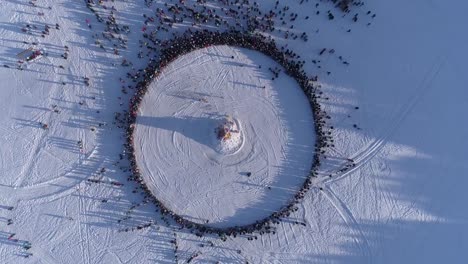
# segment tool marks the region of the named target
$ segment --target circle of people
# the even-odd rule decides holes
[[[144,74],[142,80],[136,84],[134,96],[130,99],[130,110],[126,118],[126,139],[125,148],[130,161],[132,174],[129,180],[138,182],[145,193],[145,199],[149,199],[160,211],[164,217],[169,216],[183,228],[190,229],[200,236],[206,233],[211,234],[217,234],[222,237],[256,233],[260,234],[273,232],[272,224],[279,224],[282,218],[288,217],[292,212],[298,210],[297,204],[304,198],[306,193],[313,185],[312,178],[317,176],[317,170],[320,164],[320,157],[325,153],[324,149],[333,141],[329,131],[325,131],[325,120],[330,118],[317,102],[320,92],[318,92],[319,86],[315,84],[317,77],[309,78],[302,68],[304,62],[293,60],[299,56],[289,49],[278,49],[274,40],[259,34],[248,34],[238,31],[214,32],[206,30],[198,31],[187,30],[182,35],[160,44],[160,55],[150,60],[150,64],[143,70]],[[258,51],[270,57],[284,67],[286,73],[295,79],[307,97],[313,110],[314,123],[317,139],[312,166],[307,178],[299,189],[288,203],[269,216],[247,225],[223,228],[213,227],[191,221],[177,214],[159,200],[150,190],[145,183],[139,170],[134,152],[135,149],[133,135],[139,107],[150,83],[160,74],[163,68],[180,56],[195,50],[216,45],[227,45],[240,47]]]

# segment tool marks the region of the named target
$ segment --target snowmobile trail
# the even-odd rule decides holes
[[[367,263],[372,263],[371,255],[372,255],[368,241],[360,227],[359,223],[357,222],[352,213],[343,201],[338,198],[338,197],[329,186],[322,188],[321,192],[328,200],[338,212],[345,223],[349,228],[350,236],[355,240],[356,244],[360,247],[362,252],[367,259]],[[358,235],[352,235],[355,231]]]
[[[444,63],[443,56],[436,57],[436,62],[432,64],[430,68],[425,75],[419,85],[415,90],[413,94],[403,106],[402,106],[389,123],[392,125],[383,131],[385,131],[383,135],[379,137],[361,151],[349,157],[354,161],[355,166],[343,173],[331,178],[327,177],[323,177],[319,182],[327,184],[343,179],[359,169],[379,153],[391,137],[398,129],[408,115],[421,99],[424,93],[428,91],[432,87],[432,83],[438,75]],[[327,171],[325,175],[332,173],[332,171]]]
[[[10,193],[9,197],[16,197],[29,204],[33,203],[37,204],[49,202],[74,193],[76,191],[75,187],[80,184],[83,184],[86,179],[92,176],[91,174],[85,177],[71,176],[76,173],[81,175],[80,170],[83,166],[89,168],[100,167],[105,162],[104,158],[93,160],[93,154],[97,150],[93,150],[89,155],[89,160],[83,160],[80,164],[76,164],[72,169],[63,175],[52,180],[35,185],[22,187],[20,188],[0,185],[0,191],[4,193]]]
[[[79,201],[78,203],[80,211],[79,216],[80,220],[78,224],[79,228],[79,234],[81,242],[80,245],[80,249],[82,253],[81,255],[82,259],[82,263],[84,263],[89,264],[91,256],[90,252],[90,248],[89,244],[92,242],[89,239],[89,234],[87,221],[86,217],[87,213],[87,211],[84,204],[85,203],[84,199],[81,194],[81,188],[77,186],[77,193]],[[84,214],[84,220],[86,221],[83,221],[82,217]]]
[[[330,0],[284,1],[189,1],[11,0],[0,2],[0,220],[0,262],[5,263],[224,263],[344,264],[379,263],[462,263],[467,258],[468,215],[463,209],[468,195],[463,189],[466,171],[468,127],[463,120],[467,112],[466,33],[468,2],[433,0],[426,6],[425,0],[405,1],[335,1],[356,3],[345,13]],[[198,235],[187,231],[165,216],[133,178],[138,174],[167,208],[202,225],[220,227],[249,224],[277,211],[280,206],[289,203],[307,175],[312,177],[310,188],[299,196],[299,204],[267,232],[220,237],[215,234]],[[238,152],[218,151],[223,145],[213,139],[217,119],[225,114],[239,121],[238,129],[244,136]],[[318,105],[311,105],[300,86],[303,80],[289,82],[290,64],[280,68],[276,61],[293,59],[313,82]],[[134,127],[133,149],[125,149],[131,141],[125,129],[130,100],[142,84],[148,89],[141,99],[150,103],[135,113],[140,118]],[[326,112],[322,132],[329,134],[322,143],[329,144],[316,174],[312,174],[316,136],[314,110]],[[196,33],[231,31],[248,32],[237,46],[233,39],[212,40],[234,46],[191,45],[201,40]],[[258,34],[265,36],[263,55],[251,49],[240,48],[247,38]],[[43,52],[42,58],[26,63],[17,61],[29,48]],[[163,48],[168,48],[170,62],[158,63]],[[270,53],[270,40],[282,54]],[[193,40],[186,43],[182,40],[185,31]],[[131,156],[148,160],[126,160]]]
[[[47,143],[47,136],[46,138],[47,131],[44,131],[40,137],[38,141],[33,148],[34,149],[32,153],[30,153],[27,164],[26,163],[21,172],[22,177],[18,177],[16,181],[13,184],[14,186],[23,187],[22,184],[26,177],[27,178],[32,178],[31,176],[33,172],[35,166],[40,156],[39,154],[45,147]]]
[[[46,251],[46,250],[39,246],[35,245],[32,249],[33,256],[38,256],[42,261],[40,262],[44,261],[44,263],[49,264],[57,264],[61,262],[52,256],[50,251]]]

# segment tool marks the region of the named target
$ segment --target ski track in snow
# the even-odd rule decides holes
[[[80,240],[81,240],[80,246],[82,262],[87,264],[91,263],[90,261],[91,257],[89,245],[91,242],[89,239],[88,228],[87,228],[86,209],[84,204],[85,202],[81,194],[81,189],[78,187],[77,193],[79,201],[78,203],[79,205],[79,231]]]
[[[324,177],[322,183],[328,185],[322,187],[321,191],[324,195],[338,212],[344,221],[349,227],[351,232],[357,232],[357,237],[353,236],[353,238],[360,247],[367,259],[367,263],[372,263],[370,246],[359,224],[354,217],[351,211],[343,201],[339,199],[337,195],[333,191],[330,184],[339,180],[343,179],[359,169],[373,159],[384,147],[389,138],[394,134],[406,117],[416,105],[418,101],[422,98],[424,92],[430,89],[434,80],[439,73],[444,62],[441,57],[438,57],[436,61],[422,79],[419,86],[416,88],[413,96],[409,98],[408,102],[403,105],[395,116],[391,120],[391,126],[387,129],[385,134],[366,147],[366,148],[351,156],[356,166],[341,174],[330,179],[329,177]],[[384,202],[389,203],[388,195]],[[393,205],[391,210],[394,211],[395,205]],[[328,174],[332,171],[330,171],[324,174]],[[407,211],[411,209],[410,207]]]
[[[329,152],[341,159],[352,158],[356,166],[342,173],[328,167],[326,162],[297,212],[275,227],[276,234],[266,234],[248,243],[244,237],[230,238],[225,242],[207,237],[199,238],[174,227],[130,232],[116,232],[115,228],[144,222],[149,218],[160,219],[152,206],[138,206],[130,219],[117,225],[115,221],[122,218],[129,206],[141,201],[139,193],[132,194],[133,187],[112,188],[105,184],[91,184],[85,180],[99,175],[100,180],[124,180],[128,173],[119,171],[121,164],[113,165],[122,137],[110,123],[119,103],[126,107],[126,99],[120,99],[118,79],[131,69],[118,66],[124,57],[134,63],[135,70],[145,64],[136,58],[143,14],[154,15],[156,6],[163,8],[164,1],[155,1],[152,8],[146,8],[144,2],[112,1],[118,22],[130,24],[129,47],[115,57],[100,34],[104,27],[86,7],[84,1],[64,1],[36,0],[37,8],[26,2],[6,1],[0,2],[0,53],[3,64],[13,66],[0,68],[2,83],[0,91],[0,142],[5,151],[0,152],[0,168],[5,168],[0,186],[0,263],[169,263],[174,260],[172,238],[179,242],[179,263],[185,263],[194,252],[202,252],[192,263],[242,263],[335,263],[438,263],[442,262],[457,263],[466,259],[466,214],[462,209],[466,196],[459,186],[464,184],[466,153],[455,148],[465,149],[466,130],[461,117],[466,111],[466,93],[462,92],[468,80],[463,75],[466,53],[463,47],[466,3],[434,1],[428,7],[423,1],[380,3],[366,2],[366,9],[352,9],[359,14],[359,22],[349,23],[350,15],[329,21],[325,12],[338,13],[328,1],[280,2],[278,11],[286,4],[292,8],[285,13],[299,13],[293,30],[280,26],[272,34],[279,45],[286,45],[306,60],[306,71],[333,86],[356,91],[336,95],[340,104],[330,104],[332,121],[341,126],[352,119],[334,117],[350,110],[346,97],[373,92],[352,102],[360,107],[363,121],[375,116],[372,112],[384,110],[379,116],[389,117],[378,130],[343,130],[338,136],[343,142]],[[140,135],[149,145],[142,142],[134,147],[150,152],[153,160],[162,155],[155,164],[140,164],[148,173],[147,178],[162,195],[166,192],[191,195],[178,207],[187,215],[200,210],[194,217],[221,222],[260,199],[276,199],[264,187],[271,186],[273,192],[292,193],[294,186],[286,186],[267,175],[293,169],[297,164],[292,162],[279,167],[278,161],[286,160],[293,146],[284,146],[275,151],[276,138],[295,138],[287,131],[271,131],[272,117],[260,126],[241,120],[243,129],[252,133],[243,147],[249,153],[237,159],[226,161],[211,153],[202,152],[187,143],[187,126],[175,126],[185,130],[168,132],[167,142],[162,132],[149,129]],[[244,60],[242,49],[226,49],[215,46],[208,52],[186,54],[183,63],[171,63],[154,82],[163,82],[168,96],[159,93],[154,101],[158,104],[168,104],[184,101],[169,117],[183,120],[196,109],[204,113],[223,112],[256,114],[257,109],[277,117],[284,114],[275,100],[279,95],[270,82],[271,74],[240,79],[237,74],[250,67],[252,72],[264,71],[256,68],[256,60]],[[400,133],[421,133],[421,142],[401,141],[430,157],[448,159],[440,163],[441,170],[431,175],[421,175],[413,168],[399,168],[387,157],[394,152],[404,152],[406,146],[394,146]],[[31,46],[31,42],[50,54],[26,65],[24,71],[15,70],[16,53]],[[433,104],[444,126],[452,121],[461,125],[447,128],[450,132],[428,131],[426,115],[417,105]],[[20,241],[32,241],[30,259],[23,258],[24,248],[6,239],[13,232]],[[379,90],[394,88],[396,107],[386,106],[386,99],[378,98]],[[199,181],[190,181],[193,175],[188,174],[179,182],[174,182],[174,177],[184,176],[178,168],[190,168],[204,178]],[[291,33],[306,32],[313,41],[294,41],[283,36],[287,29]],[[195,93],[179,87],[196,85],[213,88],[212,94]],[[234,94],[223,93],[227,88],[255,94],[239,100]],[[422,123],[421,131],[410,131],[406,125],[408,119]],[[98,122],[107,123],[97,135],[88,130]],[[403,171],[412,173],[410,179],[402,179],[400,194],[397,179]],[[39,26],[31,35],[20,31],[27,24]],[[46,23],[52,25],[50,34],[42,39],[40,32]],[[59,58],[65,44],[71,47],[68,60]],[[413,161],[418,167],[420,160],[399,157],[399,166],[409,166],[404,162]],[[336,54],[317,55],[323,47],[336,49]],[[73,142],[83,140],[84,152],[77,153]],[[91,87],[85,87],[80,81],[83,76],[91,77]],[[342,66],[338,54],[350,60],[352,66]],[[210,215],[204,208],[207,204],[220,207]],[[200,70],[172,78],[192,66]],[[254,176],[247,180],[238,173],[250,170]],[[223,201],[239,203],[236,208],[219,205]],[[364,14],[368,9],[378,14],[375,20]],[[210,64],[221,61],[226,63],[211,71]],[[415,89],[405,86],[405,79],[415,81]],[[273,2],[257,1],[263,10]],[[50,107],[57,104],[62,113],[56,115]],[[108,52],[103,52],[95,42],[101,40]],[[215,240],[215,248],[198,246]],[[111,10],[96,6],[104,17]],[[456,75],[443,68],[447,63],[454,68]],[[169,33],[188,26],[175,24]],[[303,21],[304,16],[317,11],[321,13]],[[40,122],[49,124],[48,130],[37,127]],[[221,5],[219,1],[208,1],[208,6]],[[441,103],[430,98],[426,94],[442,98]],[[304,221],[306,228],[289,221]],[[436,96],[430,93],[433,88],[442,92]],[[228,174],[236,181],[222,181]],[[102,167],[109,169],[105,174],[98,175]],[[91,19],[92,29],[82,22]],[[309,61],[318,59],[322,61],[315,66]],[[56,22],[62,26],[60,30],[53,29]],[[458,141],[448,152],[445,147]],[[203,145],[203,139],[190,139]],[[437,189],[428,196],[424,191]],[[432,57],[444,49],[444,55]],[[269,210],[268,206],[261,206],[258,210]],[[7,219],[12,219],[14,224],[6,225]],[[375,105],[362,99],[377,101]],[[106,204],[97,201],[109,198]],[[443,147],[436,143],[444,139]],[[224,164],[229,170],[219,170]],[[5,206],[15,206],[10,212]],[[263,136],[271,132],[271,139]],[[444,173],[439,181],[437,173]]]
[[[80,164],[75,164],[71,170],[62,176],[47,182],[45,182],[31,186],[20,187],[0,186],[0,190],[4,193],[10,193],[9,197],[15,197],[24,201],[28,201],[30,203],[43,203],[52,201],[71,194],[75,192],[75,187],[86,180],[89,176],[88,177],[76,179],[68,177],[69,174],[73,174],[75,170],[78,170],[83,167],[89,165],[85,162],[93,159],[94,150],[88,155],[88,159],[84,159]],[[98,163],[99,164],[103,164],[103,159],[99,162],[93,162],[93,167],[99,167]]]
[[[356,235],[351,235],[353,239],[360,248],[364,255],[367,259],[367,263],[372,263],[371,254],[369,243],[360,227],[359,223],[356,220],[351,211],[343,201],[333,192],[332,188],[330,186],[322,188],[321,192],[330,202],[337,211],[342,218],[345,223],[349,228],[349,231],[352,233],[356,232]]]
[[[439,73],[444,63],[442,55],[440,56],[427,72],[421,81],[419,86],[415,89],[414,93],[395,115],[389,123],[392,124],[385,131],[386,133],[379,137],[378,137],[370,144],[349,158],[353,159],[356,166],[350,169],[345,172],[331,178],[327,177],[323,177],[322,180],[319,179],[318,183],[328,184],[343,179],[352,174],[366,164],[376,156],[395,132],[397,131],[401,124],[422,97],[425,91],[429,90],[431,87],[433,82]],[[327,171],[325,174],[333,173],[333,171]]]
[[[299,88],[292,87],[289,97],[280,87],[291,85],[292,79],[284,75],[280,76],[280,85],[269,84],[266,88],[251,80],[267,81],[267,70],[258,68],[257,64],[261,63],[265,68],[276,64],[270,59],[259,53],[243,49],[224,46],[216,46],[199,50],[183,56],[171,63],[145,95],[140,110],[134,137],[137,145],[137,162],[141,162],[142,175],[147,179],[156,196],[173,209],[196,219],[209,219],[211,224],[228,223],[226,219],[236,219],[229,221],[250,222],[245,214],[241,217],[233,213],[239,210],[247,210],[259,200],[258,206],[264,209],[263,215],[289,198],[302,181],[299,176],[286,180],[285,171],[295,175],[307,175],[307,167],[288,167],[288,162],[311,163],[312,157],[312,143],[313,127],[308,104]],[[233,153],[226,154],[218,153],[214,130],[218,121],[224,114],[232,115],[236,122],[242,123],[242,139],[241,148]],[[301,156],[293,156],[290,148],[281,144],[301,145],[310,150]],[[270,203],[265,197],[267,192],[278,195],[278,204]],[[273,89],[272,95],[265,97],[262,89]],[[229,54],[234,54],[238,61],[232,65]],[[184,92],[181,96],[174,96],[176,89]],[[226,207],[227,215],[220,213],[218,209]],[[178,82],[173,80],[181,75],[187,77]],[[213,105],[215,112],[207,110],[206,105]],[[255,176],[248,178],[243,174],[249,171]],[[279,106],[283,109],[280,115],[275,109]],[[287,107],[293,103],[297,104],[296,109]],[[296,110],[300,106],[304,106],[304,111],[300,112]],[[158,160],[157,165],[145,157]],[[293,124],[300,121],[306,124],[299,126]],[[252,112],[249,106],[255,106],[256,110]],[[268,129],[262,128],[268,122]],[[287,184],[284,186],[275,186],[275,184]],[[158,175],[154,175],[154,171],[158,171]]]

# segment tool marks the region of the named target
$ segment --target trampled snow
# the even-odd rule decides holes
[[[265,234],[251,241],[242,237],[228,238],[225,242],[208,237],[199,238],[189,232],[161,224],[160,216],[152,205],[141,205],[142,195],[127,179],[126,163],[120,159],[125,132],[114,123],[114,114],[128,108],[129,87],[123,94],[121,87],[134,84],[125,77],[132,67],[121,67],[123,58],[131,61],[135,70],[149,62],[138,57],[144,19],[141,14],[154,15],[156,7],[164,8],[164,2],[156,0],[150,10],[143,1],[104,1],[105,6],[115,5],[117,20],[131,27],[127,48],[114,55],[111,45],[102,38],[103,24],[98,22],[83,1],[37,0],[35,8],[26,1],[6,0],[0,2],[0,216],[0,263],[174,263],[174,239],[178,242],[178,260],[183,264],[195,253],[201,253],[192,263],[363,263],[464,263],[468,258],[468,224],[467,195],[468,126],[464,120],[468,110],[466,66],[468,55],[466,48],[467,2],[458,0],[370,1],[343,17],[334,6],[326,1],[283,1],[298,17],[295,22],[284,25],[277,21],[279,31],[271,33],[279,45],[287,45],[306,61],[305,68],[309,75],[318,75],[323,91],[321,103],[330,115],[335,146],[324,162],[320,176],[296,212],[278,225],[275,234]],[[245,145],[257,141],[267,154],[270,146],[258,135],[254,138],[249,131],[249,124],[264,131],[264,135],[286,144],[291,137],[272,134],[292,126],[291,120],[273,115],[290,97],[279,96],[285,86],[295,85],[283,73],[273,82],[267,70],[268,58],[239,49],[226,47],[218,50],[211,48],[186,55],[180,61],[194,59],[193,54],[200,54],[199,62],[206,60],[207,72],[199,72],[190,79],[178,78],[179,83],[159,87],[174,108],[159,108],[164,102],[155,102],[154,109],[144,108],[142,113],[158,119],[159,109],[172,118],[177,108],[193,99],[193,112],[181,113],[180,117],[204,117],[217,105],[221,115],[228,114],[238,119],[246,134]],[[253,208],[263,201],[269,211],[284,201],[280,188],[269,191],[257,186],[247,187],[246,197],[239,198],[240,183],[265,179],[265,183],[254,183],[265,186],[281,178],[280,168],[273,168],[273,173],[255,178],[254,167],[234,167],[230,173],[173,179],[168,188],[177,189],[174,181],[202,179],[198,187],[184,190],[194,198],[182,206],[171,190],[163,194],[172,208],[182,210],[189,216],[210,220],[219,225],[255,219],[263,214]],[[170,87],[212,89],[218,83],[237,92],[239,97],[251,95],[237,106],[262,107],[267,111],[246,117],[244,110],[221,105],[222,100],[213,96],[185,94],[178,90],[170,97]],[[167,136],[174,135],[181,149],[166,145],[169,151],[198,159],[203,159],[192,151],[191,156],[183,152],[198,149],[202,153],[210,148],[196,140],[197,134],[176,132],[188,127],[205,128],[192,121],[164,129]],[[17,70],[17,55],[33,46],[45,52],[44,56]],[[285,37],[285,31],[308,34],[308,42]],[[348,159],[354,159],[356,167],[345,173],[337,172]],[[262,10],[267,11],[274,7],[274,1],[256,0]],[[238,58],[232,59],[206,54],[208,49],[213,54],[234,52]],[[190,63],[178,71],[197,73],[197,63]],[[218,207],[206,208],[194,201],[214,204],[214,197],[221,199]],[[157,122],[147,119],[148,131],[162,129]],[[123,232],[152,221],[159,222],[149,228]],[[295,160],[309,160],[310,156],[291,151]],[[234,217],[241,207],[249,209],[246,218]],[[41,31],[46,22],[51,25],[50,34],[42,38]],[[29,33],[21,31],[27,24],[40,26]],[[220,206],[230,199],[244,202],[226,207]],[[285,107],[282,111],[303,111],[302,103],[295,108]],[[176,24],[172,30],[184,30],[191,24]],[[238,173],[245,170],[253,171],[250,179]],[[223,81],[215,79],[224,71],[230,73]],[[150,164],[162,169],[172,166],[155,162]],[[277,157],[277,165],[285,164],[287,157]],[[67,60],[62,57],[66,46],[70,47]],[[148,148],[155,147],[158,137],[154,136]],[[332,21],[327,18],[328,9],[336,15]],[[357,23],[350,20],[356,12],[360,15]],[[261,114],[268,115],[269,122],[260,121]],[[161,83],[175,79],[162,75]],[[84,84],[84,77],[90,77],[90,87]],[[159,176],[155,175],[153,184],[161,184]],[[218,1],[209,1],[209,6],[221,5]],[[91,183],[86,179],[98,179],[100,183]],[[262,69],[250,67],[261,62]],[[300,182],[287,182],[291,188]],[[31,249],[25,249],[26,241],[31,243]],[[366,15],[368,10],[377,16]],[[328,51],[320,56],[323,47]]]
[[[134,136],[137,162],[143,176],[154,195],[177,213],[193,221],[221,227],[249,224],[269,216],[287,203],[303,183],[311,168],[314,150],[315,134],[311,109],[308,101],[294,79],[284,74],[272,82],[269,69],[281,67],[271,59],[259,52],[225,46],[212,46],[183,56],[170,64],[151,85],[143,100],[137,119]],[[222,150],[222,140],[217,139],[216,130],[227,114],[240,124],[243,138],[238,150],[231,153]]]

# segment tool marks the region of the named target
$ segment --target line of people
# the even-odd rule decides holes
[[[197,235],[201,236],[206,233],[217,234],[222,237],[249,234],[256,232],[267,233],[273,232],[272,225],[280,222],[282,218],[288,217],[292,212],[297,210],[297,204],[304,198],[305,194],[312,186],[312,178],[318,175],[316,171],[320,163],[320,157],[332,137],[326,131],[326,119],[330,117],[323,111],[317,101],[317,87],[314,83],[318,77],[309,78],[302,68],[304,62],[295,60],[298,56],[289,50],[282,50],[277,47],[274,40],[259,34],[248,34],[238,31],[220,32],[187,30],[184,34],[169,41],[162,42],[160,46],[160,53],[144,71],[143,80],[137,83],[135,95],[130,99],[130,110],[127,117],[126,142],[125,146],[130,162],[132,174],[130,180],[140,183],[145,193],[145,199],[150,199],[160,210],[163,216],[169,216],[182,227],[194,230]],[[143,179],[134,154],[134,145],[133,134],[139,106],[150,84],[158,75],[165,66],[180,56],[195,50],[208,47],[214,45],[228,45],[246,48],[261,52],[269,56],[283,66],[286,72],[296,80],[307,96],[313,111],[315,123],[315,131],[317,135],[316,151],[312,168],[310,173],[303,185],[293,197],[289,203],[266,218],[249,225],[224,228],[216,228],[188,220],[175,213],[160,201],[156,197],[146,185]]]

